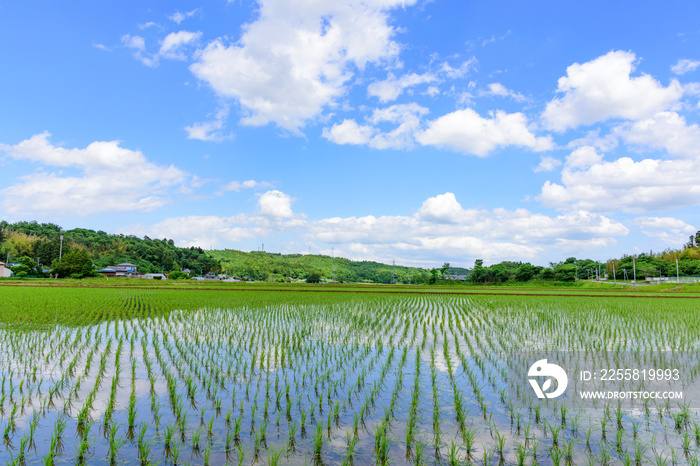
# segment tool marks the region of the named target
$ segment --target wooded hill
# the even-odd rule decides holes
[[[0,262],[26,262],[29,269],[28,275],[40,275],[43,268],[53,268],[57,264],[60,248],[60,236],[63,236],[63,256],[75,253],[90,260],[98,269],[125,262],[136,264],[141,273],[157,273],[185,269],[190,269],[197,273],[220,272],[220,264],[200,248],[181,248],[175,246],[173,240],[142,238],[132,236],[108,234],[105,232],[79,228],[64,231],[59,225],[33,222],[17,222],[12,224],[2,221],[0,225]]]
[[[334,265],[336,281],[391,283],[393,269],[391,265],[368,261],[357,262],[321,255],[281,254],[262,252],[245,252],[233,250],[222,250],[206,251],[198,247],[181,248],[175,246],[172,239],[139,238],[132,235],[117,235],[81,228],[66,230],[52,223],[23,222],[9,223],[2,221],[0,225],[0,261],[26,264],[25,275],[40,275],[43,268],[53,269],[57,264],[60,246],[60,236],[64,236],[62,256],[75,253],[91,262],[94,267],[98,269],[128,261],[138,266],[139,273],[155,273],[177,271],[189,268],[194,276],[211,272],[240,276],[253,280],[282,281],[288,277],[295,279],[308,279],[312,274],[319,279],[332,279]],[[422,283],[430,279],[429,270],[396,265],[396,283]]]
[[[423,269],[396,265],[395,268],[391,265],[370,261],[352,261],[348,259],[314,254],[284,254],[255,251],[247,252],[227,249],[225,250],[214,250],[209,252],[221,265],[223,271],[230,275],[246,277],[256,280],[284,281],[287,277],[294,279],[307,279],[313,274],[319,278],[332,279],[334,275],[332,271],[335,267],[335,280],[341,282],[359,282],[392,283],[392,274],[395,270],[395,283],[424,283],[430,279],[430,271]]]
[[[633,260],[631,255],[602,262],[586,259],[569,258],[548,267],[536,266],[529,263],[506,261],[486,267],[480,259],[476,261],[474,269],[451,267],[447,263],[440,269],[431,270],[367,261],[358,261],[315,254],[282,254],[256,251],[246,252],[228,249],[207,251],[197,247],[177,248],[172,239],[153,239],[78,228],[67,231],[52,223],[22,222],[10,223],[0,221],[0,261],[22,263],[20,271],[23,275],[40,275],[43,268],[61,270],[58,261],[61,235],[63,238],[63,256],[70,258],[73,269],[80,269],[79,273],[68,273],[74,276],[94,275],[93,270],[125,262],[136,264],[141,273],[173,272],[189,268],[194,276],[209,272],[222,273],[258,281],[283,281],[290,279],[314,281],[333,278],[340,282],[403,283],[434,283],[449,275],[468,275],[470,281],[484,283],[538,280],[573,281],[576,277],[580,279],[593,278],[597,274],[615,276],[618,280],[633,278]],[[678,250],[668,249],[659,253],[651,252],[635,255],[636,278],[666,276],[675,276],[677,262],[679,275],[700,275],[700,231]]]

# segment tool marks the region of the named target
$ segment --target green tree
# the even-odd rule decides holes
[[[446,261],[440,269],[441,275],[443,278],[446,277],[448,269],[450,268],[450,264],[447,262]]]
[[[483,259],[477,259],[473,270],[469,278],[473,282],[482,282],[486,281],[486,270],[483,266]]]
[[[438,279],[438,275],[439,273],[438,269],[433,268],[433,269],[430,270],[430,273],[429,284],[433,284],[437,283]]]
[[[532,279],[536,275],[538,271],[537,267],[533,266],[529,263],[524,263],[526,264],[521,264],[518,268],[515,273],[515,279],[519,281],[528,281]]]
[[[316,272],[311,272],[308,276],[306,281],[308,282],[306,283],[319,283],[321,279],[321,277],[320,273]]]
[[[499,263],[490,267],[491,276],[489,281],[500,282],[504,282],[508,280],[511,275],[507,265],[503,263]]]
[[[11,268],[11,269],[14,274],[14,276],[22,278],[30,274],[31,270],[25,265],[21,264],[22,265],[15,266]]]
[[[53,273],[58,275],[59,278],[84,278],[96,275],[91,261],[86,254],[79,250],[74,250],[64,255],[60,260],[56,262],[53,268]]]
[[[555,279],[562,281],[574,281],[576,272],[576,265],[572,263],[565,262],[565,263],[560,264],[556,267],[555,272]]]
[[[19,258],[20,265],[13,267],[12,270],[15,276],[19,277],[23,277],[29,275],[36,275],[37,273],[36,267],[37,265],[36,261],[32,258],[28,256],[23,256]]]

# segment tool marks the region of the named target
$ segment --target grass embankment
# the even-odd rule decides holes
[[[512,282],[497,284],[476,284],[460,282],[444,282],[433,285],[410,285],[360,284],[352,283],[344,284],[264,283],[176,280],[142,280],[118,278],[107,279],[101,278],[74,280],[30,279],[0,279],[1,286],[95,288],[168,289],[240,291],[294,291],[317,292],[378,293],[460,294],[558,296],[598,296],[621,297],[687,297],[700,298],[700,283],[692,284],[678,284],[672,283],[653,285],[634,285],[630,283],[598,282],[589,281],[565,282],[536,281],[524,282]]]

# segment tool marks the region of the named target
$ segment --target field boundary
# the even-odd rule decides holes
[[[638,298],[679,299],[700,299],[700,295],[668,294],[646,293],[624,294],[608,292],[597,293],[527,292],[495,291],[480,291],[470,290],[458,291],[420,290],[398,290],[394,289],[388,290],[383,290],[375,288],[367,289],[320,288],[244,287],[239,286],[231,287],[171,286],[159,286],[127,285],[113,286],[88,284],[84,285],[53,283],[0,283],[0,287],[74,288],[99,289],[118,289],[123,290],[127,289],[148,290],[214,291],[231,292],[291,292],[324,293],[378,294],[409,294],[432,295],[465,296],[524,296],[549,297]]]

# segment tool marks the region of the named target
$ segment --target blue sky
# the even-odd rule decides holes
[[[478,257],[489,263],[517,259],[543,265],[572,256],[604,260],[624,254],[680,247],[700,226],[700,27],[696,24],[700,6],[694,2],[623,2],[353,0],[345,1],[280,0],[202,2],[0,2],[0,171],[0,218],[9,221],[32,220],[120,233],[172,238],[178,245],[251,250],[327,253],[353,258],[431,267],[447,262],[470,267]]]

